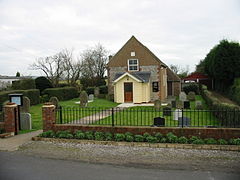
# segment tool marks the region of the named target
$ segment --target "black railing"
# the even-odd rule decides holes
[[[56,116],[57,114],[56,124],[70,124],[93,125],[98,125],[121,126],[153,126],[176,127],[223,127],[240,128],[240,110],[229,111],[231,110],[203,110],[181,109],[171,109],[166,108],[156,109],[153,107],[143,107],[121,108],[116,107],[114,108],[103,108],[87,107],[83,108],[77,107],[58,107]]]

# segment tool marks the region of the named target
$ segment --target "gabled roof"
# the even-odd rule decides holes
[[[116,56],[118,56],[121,52],[127,45],[129,43],[132,41],[135,41],[147,51],[145,52],[147,52],[151,55],[154,60],[162,66],[167,67],[167,65],[162,62],[156,55],[155,56],[153,52],[152,52],[138,40],[134,37],[136,36],[132,36],[123,46],[109,61],[107,64],[108,66],[111,65],[112,62],[114,62]]]
[[[198,72],[195,72],[193,73],[188,76],[182,79],[185,80],[195,80],[200,79],[198,80],[205,79],[210,79],[208,76],[202,73]]]
[[[120,73],[116,73],[115,78],[114,76],[113,82],[116,82],[120,80],[126,76],[128,76],[139,82],[143,82],[144,83],[149,82],[150,77],[151,73],[152,72],[130,72],[132,73],[126,72],[118,72]]]

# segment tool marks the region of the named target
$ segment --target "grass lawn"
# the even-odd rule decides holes
[[[32,127],[33,129],[31,131],[42,129],[42,105],[44,104],[39,104],[30,107],[30,113],[32,117]],[[101,108],[114,107],[118,105],[117,103],[103,99],[96,99],[92,102],[88,103],[88,107],[97,107]],[[66,101],[61,101],[58,103],[62,106],[67,107],[67,106],[72,107],[79,107],[79,104],[74,103],[80,100],[78,99],[80,98],[76,98]],[[29,131],[22,131],[19,133],[24,133],[29,132]]]

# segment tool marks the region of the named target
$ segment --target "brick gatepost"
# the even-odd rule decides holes
[[[4,107],[4,126],[6,133],[12,133],[16,135],[18,133],[19,129],[19,121],[18,112],[18,108],[17,104],[13,103],[7,103]]]
[[[43,130],[44,132],[50,130],[54,129],[53,128],[53,124],[54,125],[56,121],[56,117],[55,106],[53,104],[49,103],[45,103],[42,107],[42,114],[43,126]]]

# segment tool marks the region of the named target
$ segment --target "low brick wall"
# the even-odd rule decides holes
[[[196,136],[203,138],[213,138],[218,139],[222,138],[224,139],[239,138],[240,136],[240,128],[177,128],[157,127],[121,127],[101,126],[93,126],[75,125],[53,124],[52,129],[52,130],[56,132],[58,131],[69,130],[72,132],[74,132],[78,130],[87,131],[99,131],[104,132],[121,133],[130,132],[134,134],[143,134],[147,132],[151,134],[159,132],[165,135],[166,134],[170,132],[171,132],[178,136],[183,136],[187,137]]]

